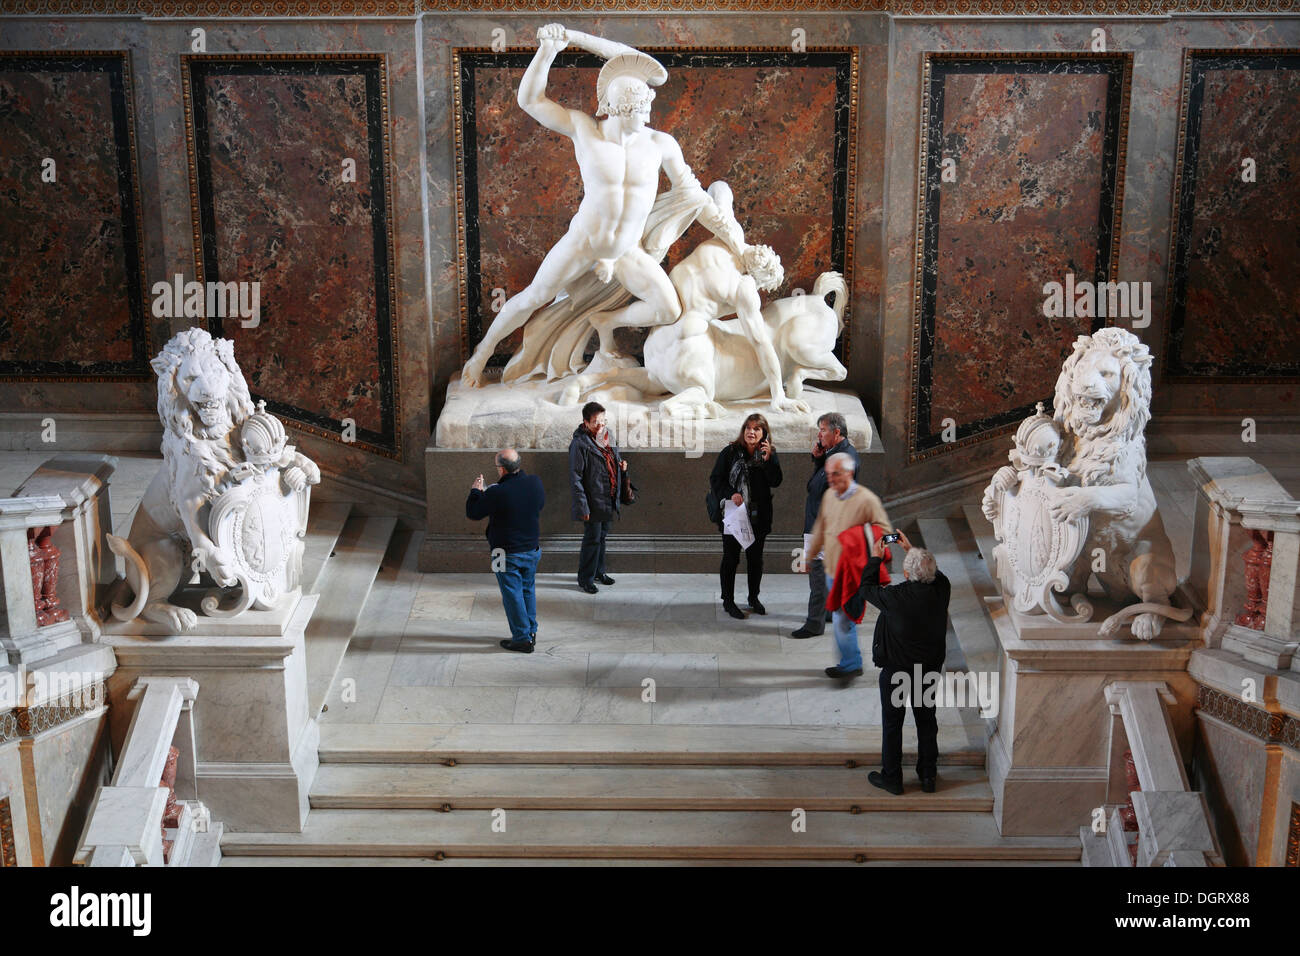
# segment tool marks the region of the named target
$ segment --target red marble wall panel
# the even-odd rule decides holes
[[[0,375],[19,377],[111,378],[148,376],[146,335],[141,288],[135,164],[129,109],[129,76],[124,54],[0,56],[0,304]]]
[[[1300,55],[1242,51],[1229,54],[1193,53],[1188,62],[1188,119],[1179,141],[1184,161],[1178,187],[1167,363],[1170,377],[1178,380],[1252,378],[1267,376],[1300,378],[1300,194],[1295,179],[1300,167]]]
[[[1116,186],[1117,120],[1117,75],[1085,60],[992,58],[960,60],[934,57],[929,90],[928,177],[923,203],[925,239],[922,255],[922,300],[917,352],[917,390],[912,453],[922,452],[976,437],[1015,421],[1039,400],[1050,401],[1058,369],[1076,337],[1100,323],[1090,316],[1044,316],[1045,283],[1106,278],[1111,266],[1110,228]],[[946,418],[957,426],[943,438]],[[944,162],[951,171],[952,181],[943,181]]]
[[[385,219],[383,174],[376,177],[372,159],[382,129],[373,72],[364,61],[306,60],[282,61],[264,57],[258,61],[196,60],[191,63],[193,89],[204,99],[195,140],[205,227],[204,278],[260,283],[260,322],[252,328],[228,317],[220,325],[221,333],[235,341],[236,355],[253,391],[279,413],[337,436],[350,418],[359,434],[380,447],[392,448],[394,430],[392,319],[387,288],[388,252],[382,240]],[[344,160],[354,163],[355,181],[344,175]]]

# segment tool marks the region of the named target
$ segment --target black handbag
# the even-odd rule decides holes
[[[635,504],[637,500],[637,489],[630,479],[628,470],[625,469],[620,471],[620,503],[627,505]]]
[[[706,506],[708,517],[711,523],[718,524],[721,520],[720,502],[711,487],[706,494]]]

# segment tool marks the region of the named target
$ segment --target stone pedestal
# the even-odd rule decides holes
[[[273,611],[249,611],[228,621],[202,617],[194,630],[177,636],[162,626],[138,620],[106,626],[103,641],[114,649],[119,667],[109,685],[114,749],[120,752],[135,707],[129,692],[140,677],[191,677],[200,687],[191,712],[195,742],[197,791],[213,816],[233,831],[300,832],[308,811],[308,793],[318,765],[319,725],[308,717],[304,633],[319,597],[292,592]],[[185,797],[178,780],[177,796]]]
[[[988,743],[987,767],[994,794],[994,816],[1003,835],[1072,835],[1091,822],[1095,808],[1128,801],[1121,755],[1128,749],[1121,717],[1109,706],[1104,689],[1115,681],[1162,681],[1174,698],[1169,713],[1183,753],[1190,753],[1196,684],[1186,673],[1188,658],[1199,639],[1197,627],[1167,621],[1157,641],[1111,640],[1096,637],[1100,622],[1114,609],[1094,594],[1095,620],[1085,624],[1061,624],[1041,616],[1022,615],[999,604],[989,609],[1005,649],[997,726]]]
[[[629,467],[639,498],[612,524],[607,546],[608,572],[716,573],[721,552],[717,528],[708,521],[704,501],[710,473],[722,447],[736,438],[743,418],[756,411],[768,416],[784,475],[783,485],[774,490],[774,525],[765,548],[766,565],[773,572],[790,567],[793,549],[802,547],[804,504],[817,416],[831,410],[844,414],[860,458],[859,483],[879,489],[884,478],[884,452],[874,425],[855,394],[807,389],[805,396],[815,410],[808,416],[768,414],[763,401],[736,403],[734,414],[719,420],[675,422],[647,412],[644,404],[605,401],[608,425]],[[489,483],[495,481],[494,454],[501,446],[519,449],[524,470],[542,478],[547,501],[541,515],[542,572],[575,571],[583,527],[572,519],[567,447],[581,417],[581,407],[560,407],[529,397],[527,384],[512,387],[508,409],[493,412],[490,404],[477,409],[456,385],[449,392],[449,403],[425,452],[428,526],[419,561],[420,571],[490,571],[490,556],[485,536],[486,522],[466,519],[463,506],[473,479],[481,473]]]

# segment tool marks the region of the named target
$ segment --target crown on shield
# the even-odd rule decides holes
[[[1055,463],[1061,442],[1061,436],[1051,416],[1045,413],[1043,403],[1039,401],[1036,405],[1036,414],[1025,419],[1019,427],[1015,437],[1016,452],[1020,458],[1019,467],[1035,467]]]
[[[259,466],[266,466],[278,463],[282,458],[287,442],[287,436],[283,425],[277,417],[267,412],[265,408],[265,401],[259,401],[255,412],[247,418],[241,427],[241,441],[246,461]]]

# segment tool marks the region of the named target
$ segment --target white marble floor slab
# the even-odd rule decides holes
[[[496,582],[488,573],[417,574],[403,563],[399,579],[378,581],[340,675],[353,677],[356,700],[343,703],[334,689],[326,722],[634,725],[844,727],[878,729],[880,717],[875,669],[850,684],[826,678],[822,670],[838,658],[831,633],[804,641],[788,635],[803,624],[807,603],[807,578],[796,574],[767,574],[762,597],[770,613],[736,621],[722,612],[715,575],[620,574],[617,583],[590,596],[579,591],[568,573],[540,575],[537,586],[539,627],[537,650],[529,656],[504,651],[497,644],[508,632]],[[973,740],[983,736],[973,711],[940,710],[940,723]],[[871,608],[859,629],[860,645],[868,647],[876,612]],[[647,679],[653,680],[653,701],[643,700]],[[909,716],[904,739],[915,740]]]

